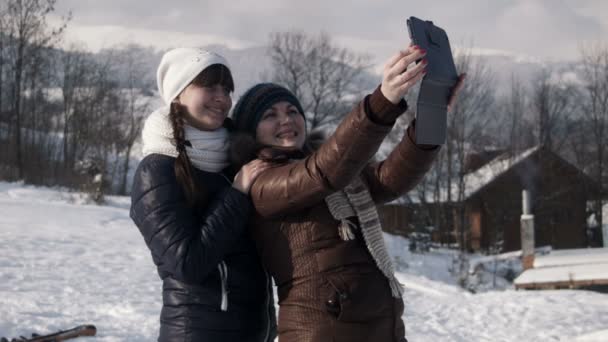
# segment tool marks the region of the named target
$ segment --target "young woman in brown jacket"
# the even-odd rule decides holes
[[[304,112],[297,98],[285,88],[269,83],[258,84],[246,92],[236,105],[232,117],[241,135],[233,145],[243,162],[256,158],[272,161],[274,166],[261,173],[251,188],[251,196],[257,212],[251,226],[251,232],[264,266],[272,275],[277,286],[280,306],[278,328],[279,342],[304,341],[405,341],[405,328],[401,318],[403,311],[402,290],[393,273],[394,269],[385,247],[375,205],[395,199],[416,185],[431,166],[439,146],[417,146],[414,142],[414,121],[401,141],[384,161],[376,163],[370,161],[397,119],[408,107],[402,97],[425,75],[426,60],[412,67],[407,67],[426,54],[422,49],[412,46],[390,58],[385,67],[382,84],[355,107],[340,124],[333,135],[314,152],[307,148]],[[245,145],[258,148],[249,156],[243,156]]]

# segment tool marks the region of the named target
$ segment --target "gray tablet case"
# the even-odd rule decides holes
[[[451,92],[456,83],[458,78],[447,34],[443,29],[434,25],[432,21],[424,21],[415,17],[410,17],[407,21],[408,29],[412,42],[428,52],[425,57],[428,61],[427,72],[422,81],[417,103],[416,122],[416,144],[441,145],[446,142],[447,123],[447,107]]]

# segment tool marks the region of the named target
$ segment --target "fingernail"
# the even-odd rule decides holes
[[[425,65],[429,64],[428,63],[428,61],[425,57],[425,59],[423,59],[422,63]]]
[[[420,52],[424,54],[426,54],[427,51],[424,49],[420,49]]]

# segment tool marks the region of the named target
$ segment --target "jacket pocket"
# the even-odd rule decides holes
[[[320,292],[326,311],[335,317],[340,321],[349,322],[368,322],[371,320],[386,317],[392,317],[394,314],[394,298],[392,297],[390,287],[386,278],[378,273],[347,273],[339,272],[337,273],[325,274]]]
[[[225,312],[228,311],[228,270],[226,263],[222,260],[218,265],[219,273],[220,271],[221,291],[221,302],[220,307],[221,311]]]

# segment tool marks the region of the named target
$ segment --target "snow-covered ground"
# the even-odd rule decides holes
[[[97,337],[81,338],[80,341],[154,341],[157,335],[161,285],[145,244],[128,216],[129,198],[111,197],[107,206],[88,205],[76,194],[47,189],[0,182],[0,336],[15,337],[33,332],[44,333],[83,324],[96,324],[98,331]],[[452,265],[454,251],[436,250],[423,254],[409,254],[407,239],[386,235],[387,244],[399,270],[398,278],[405,286],[406,311],[404,316],[409,340],[414,342],[435,341],[553,341],[608,342],[608,295],[594,292],[569,290],[551,291],[516,291],[508,286],[503,290],[489,290],[476,294],[462,290],[448,270]]]

